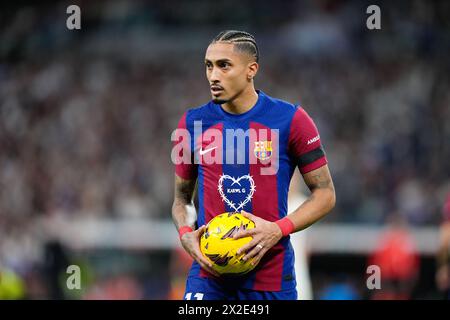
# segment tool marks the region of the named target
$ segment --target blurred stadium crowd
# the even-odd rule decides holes
[[[203,65],[204,51],[210,39],[224,28],[244,29],[253,32],[260,44],[261,68],[256,80],[256,87],[269,94],[304,106],[318,125],[334,178],[338,200],[335,210],[323,223],[338,222],[382,224],[393,214],[401,215],[412,225],[439,225],[445,192],[449,189],[450,163],[450,61],[448,57],[450,42],[449,4],[444,1],[427,2],[423,1],[401,2],[382,9],[382,30],[369,31],[366,27],[366,2],[328,1],[247,2],[234,1],[182,1],[175,7],[160,1],[110,1],[100,2],[78,1],[82,11],[82,30],[70,31],[66,28],[66,4],[46,4],[17,7],[5,4],[0,13],[0,263],[25,275],[41,259],[43,250],[35,241],[34,218],[43,216],[100,217],[170,219],[173,170],[170,160],[170,135],[184,110],[210,100]]]

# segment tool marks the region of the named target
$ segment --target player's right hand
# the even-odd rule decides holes
[[[204,225],[196,230],[191,232],[187,232],[182,236],[181,241],[182,244],[187,253],[195,260],[199,263],[202,268],[206,271],[217,277],[221,276],[212,268],[212,263],[201,253],[199,244],[200,238],[207,227]]]

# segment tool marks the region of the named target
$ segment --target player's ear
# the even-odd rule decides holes
[[[251,62],[248,65],[247,79],[250,81],[256,76],[259,66],[257,62],[255,61]]]

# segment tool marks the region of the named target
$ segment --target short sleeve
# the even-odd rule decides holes
[[[327,164],[327,160],[325,152],[321,143],[320,135],[316,126],[313,120],[302,107],[298,107],[293,117],[291,124],[289,138],[289,152],[299,168],[301,173],[303,174],[319,168]]]
[[[177,176],[183,179],[190,180],[196,178],[197,174],[197,166],[194,162],[193,154],[191,150],[191,136],[188,130],[187,125],[187,111],[181,118],[176,129],[175,134],[174,144],[173,148],[172,157],[176,157],[172,161],[175,165],[175,172]]]

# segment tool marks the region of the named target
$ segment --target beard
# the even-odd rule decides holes
[[[224,103],[228,102],[228,100],[216,98],[214,98],[212,99],[213,103],[220,105],[224,104]]]

